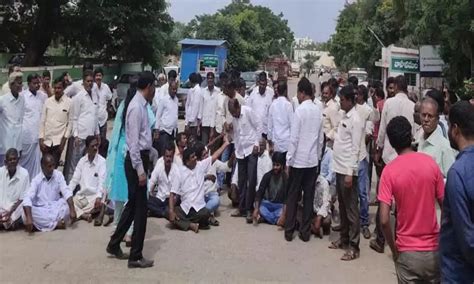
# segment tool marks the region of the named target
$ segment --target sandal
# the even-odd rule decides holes
[[[345,245],[340,241],[342,240],[338,240],[330,243],[332,244],[327,248],[332,249],[344,249],[345,247]]]
[[[359,258],[361,252],[350,249],[351,250],[347,250],[343,256],[341,258],[342,261],[351,261],[356,259]]]

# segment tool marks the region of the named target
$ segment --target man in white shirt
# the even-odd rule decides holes
[[[21,204],[25,194],[29,187],[30,181],[28,173],[25,169],[18,165],[19,157],[18,150],[11,148],[6,152],[5,159],[5,166],[0,167],[0,224],[6,229],[14,229],[20,220],[22,215],[22,208]]]
[[[40,78],[38,74],[31,74],[27,76],[28,89],[23,91],[20,95],[24,97],[25,101],[25,111],[22,126],[22,154],[20,160],[20,165],[28,171],[31,179],[35,177],[40,171],[40,162],[41,156],[39,144],[39,131],[43,107],[48,95],[40,91]]]
[[[327,147],[332,148],[334,141],[335,136],[340,119],[341,119],[340,108],[339,104],[334,99],[336,94],[332,86],[326,82],[322,84],[322,101],[324,102],[323,119],[323,127],[324,133],[326,137],[327,143]]]
[[[104,158],[98,154],[99,142],[97,136],[88,136],[86,139],[86,155],[79,160],[72,179],[69,185],[70,189],[74,192],[79,185],[79,189],[74,196],[73,199],[75,210],[78,218],[91,222],[93,217],[99,213],[102,205],[102,201],[105,193],[105,189],[106,163]]]
[[[220,93],[220,89],[217,87],[215,87],[215,76],[213,72],[208,72],[206,77],[207,81],[207,87],[202,90],[202,101],[200,105],[200,112],[199,116],[201,119],[201,141],[206,145],[216,136],[215,131],[216,124],[215,126],[218,104],[217,106]]]
[[[339,124],[333,147],[333,168],[336,175],[336,187],[338,198],[341,223],[340,239],[332,243],[330,248],[335,249],[347,249],[341,260],[349,261],[358,258],[360,253],[359,245],[360,239],[360,221],[358,203],[359,198],[357,187],[358,164],[359,160],[361,142],[364,132],[364,123],[355,109],[355,90],[351,83],[340,90],[340,97],[341,109],[345,112]]]
[[[178,190],[180,182],[180,167],[174,162],[175,152],[175,148],[174,144],[171,140],[164,148],[164,154],[157,162],[149,180],[148,187],[150,191],[148,202],[148,216],[153,217],[169,219],[169,202],[170,192],[173,190]]]
[[[215,126],[216,135],[220,135],[224,130],[225,114],[227,107],[225,103],[227,97],[225,93],[224,92],[224,86],[226,85],[229,78],[226,72],[222,72],[219,76],[219,81],[221,88],[221,90],[217,97],[217,102]]]
[[[261,72],[258,77],[258,87],[254,88],[254,89],[250,95],[246,100],[246,106],[250,107],[260,121],[262,127],[260,135],[265,138],[267,138],[268,128],[268,115],[269,109],[273,99],[274,93],[271,88],[267,88],[267,81],[266,72]]]
[[[268,150],[267,149],[267,143],[265,139],[261,138],[259,145],[259,154],[257,164],[257,176],[256,191],[258,191],[260,187],[260,184],[264,175],[268,172],[272,170],[273,164],[271,156]],[[281,153],[285,156],[286,156],[286,153]]]
[[[22,126],[25,109],[25,101],[24,96],[20,95],[22,88],[22,73],[14,72],[9,75],[10,92],[0,97],[0,166],[3,166],[6,151],[11,148],[17,149],[20,153],[21,157],[22,143]]]
[[[49,97],[53,96],[54,92],[53,93],[53,89],[51,86],[51,72],[47,70],[46,70],[42,72],[41,83],[40,91],[41,91],[46,94]]]
[[[44,154],[41,160],[42,172],[33,179],[30,187],[23,201],[23,207],[24,211],[23,220],[26,231],[33,232],[34,228],[43,232],[51,231],[55,229],[65,229],[69,218],[72,224],[76,218],[76,214],[73,202],[72,192],[67,185],[61,172],[55,170],[54,158],[49,154]]]
[[[307,78],[303,77],[298,83],[297,90],[297,96],[300,104],[297,108],[294,115],[291,127],[290,142],[287,154],[287,163],[289,167],[289,183],[287,199],[287,206],[285,224],[285,239],[292,242],[294,232],[296,229],[296,219],[297,205],[301,197],[301,192],[303,192],[303,211],[302,222],[299,229],[299,238],[305,242],[309,241],[311,234],[311,225],[313,213],[313,206],[315,183],[317,176],[317,167],[322,155],[322,150],[324,142],[324,138],[322,124],[322,113],[319,107],[312,102],[313,92],[311,84]]]
[[[55,159],[56,166],[58,167],[61,155],[66,145],[66,141],[70,137],[71,131],[71,106],[72,102],[70,98],[64,95],[65,83],[62,78],[56,78],[53,84],[54,90],[54,96],[47,99],[43,107],[39,129],[39,143],[40,149],[43,155],[47,153],[51,154]]]
[[[200,134],[200,129],[201,121],[199,115],[200,106],[202,102],[202,91],[200,86],[201,78],[198,73],[190,73],[189,80],[191,84],[191,88],[188,92],[186,99],[185,112],[185,132],[189,135],[193,135],[196,139]]]
[[[287,85],[285,81],[278,81],[277,92],[278,96],[271,104],[268,115],[268,141],[271,149],[276,152],[284,153],[285,157],[289,147],[291,123],[293,116],[293,111],[292,106],[287,97]]]
[[[190,229],[196,233],[201,229],[208,229],[210,213],[206,207],[204,182],[206,173],[208,172],[212,165],[218,158],[229,144],[228,140],[224,137],[224,143],[212,156],[201,161],[197,161],[194,147],[186,148],[183,155],[183,160],[184,166],[181,167],[180,184],[179,189],[172,189],[169,200],[169,221],[175,225],[179,229],[185,231]],[[176,195],[179,195],[181,201],[180,206],[175,207],[175,202]]]
[[[71,98],[72,98],[84,90],[84,87],[83,80],[79,80],[72,82],[72,78],[71,78],[70,74],[65,72],[66,73],[62,73],[67,76],[67,85],[68,85],[64,91],[65,95]],[[93,74],[93,64],[89,62],[85,62],[83,65],[82,70],[84,76],[84,72],[89,71]]]
[[[85,140],[88,136],[95,135],[99,135],[98,110],[99,99],[96,92],[92,92],[93,82],[93,71],[88,70],[83,73],[83,90],[72,99],[71,116],[72,116],[71,125],[72,129],[71,138],[68,143],[68,147],[66,155],[66,163],[64,167],[64,173],[66,181],[69,182],[71,179],[78,161],[82,158],[85,150]]]
[[[98,120],[100,131],[100,136],[103,143],[106,139],[108,114],[107,109],[107,104],[112,98],[112,93],[110,88],[107,84],[103,82],[104,73],[102,68],[96,68],[94,71],[94,80],[95,84],[93,84],[92,91],[96,93],[99,102],[98,111]]]
[[[178,87],[176,81],[169,81],[169,89],[166,93],[160,100],[157,108],[154,135],[154,146],[157,150],[160,157],[164,155],[164,150],[167,145],[174,140],[175,135],[178,127],[178,99],[176,95]]]
[[[179,83],[177,80],[177,72],[174,70],[170,70],[167,75],[168,75],[168,79],[165,78],[167,77],[163,74],[159,74],[165,76],[161,78],[160,77],[159,75],[158,80],[159,82],[155,92],[155,96],[153,100],[152,106],[154,113],[157,110],[160,99],[169,95],[169,84],[172,82],[176,82],[179,87]]]
[[[10,81],[9,79],[11,74],[15,72],[16,73],[21,73],[21,69],[19,65],[11,65],[10,67],[9,65],[8,71],[7,82],[4,83],[0,92],[0,96],[8,94],[11,91],[10,86]]]
[[[260,138],[262,138],[261,133],[262,126],[261,121],[250,107],[246,106],[241,106],[236,98],[228,100],[229,110],[233,117],[232,125],[234,133],[235,153],[238,165],[238,186],[240,198],[239,199],[239,209],[232,214],[233,217],[238,217],[245,216],[248,224],[253,223],[252,213],[256,190],[257,176],[257,164]]]

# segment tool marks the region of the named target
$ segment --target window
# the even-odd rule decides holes
[[[417,83],[416,79],[417,75],[416,73],[404,73],[404,75],[407,81],[407,84],[410,86],[416,86],[416,81]]]

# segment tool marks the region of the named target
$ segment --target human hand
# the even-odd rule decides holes
[[[33,232],[33,224],[31,219],[30,218],[26,218],[25,223],[24,221],[25,230],[26,232],[31,233]]]
[[[258,155],[259,151],[259,146],[254,146],[253,148],[252,155]]]
[[[70,220],[71,226],[75,221],[76,223],[77,218],[77,214],[76,214],[75,210],[72,210],[70,213]]]
[[[257,208],[255,208],[253,212],[253,218],[254,220],[258,220],[259,218],[259,214],[260,216],[259,211],[259,209]]]
[[[96,209],[99,209],[102,203],[101,204],[101,200],[100,198],[96,198],[94,205],[95,210]]]
[[[154,141],[158,141],[160,136],[159,131],[157,130],[155,130],[153,137]]]
[[[171,222],[171,223],[176,221],[177,219],[176,213],[171,209],[169,209],[169,222]]]
[[[351,189],[352,187],[353,179],[352,175],[346,175],[344,178],[344,187],[347,189]]]
[[[141,187],[146,185],[146,183],[147,179],[145,174],[143,174],[138,177],[139,185],[140,187],[141,185]]]

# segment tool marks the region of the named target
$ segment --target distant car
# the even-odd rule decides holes
[[[116,82],[117,97],[116,102],[117,107],[126,98],[127,92],[130,87],[130,81],[132,77],[138,74],[139,73],[127,73],[120,75],[120,76]]]
[[[251,87],[256,85],[256,77],[257,75],[255,71],[251,71],[249,72],[242,72],[241,74],[241,78],[244,79],[246,86],[246,90],[248,91]]]

